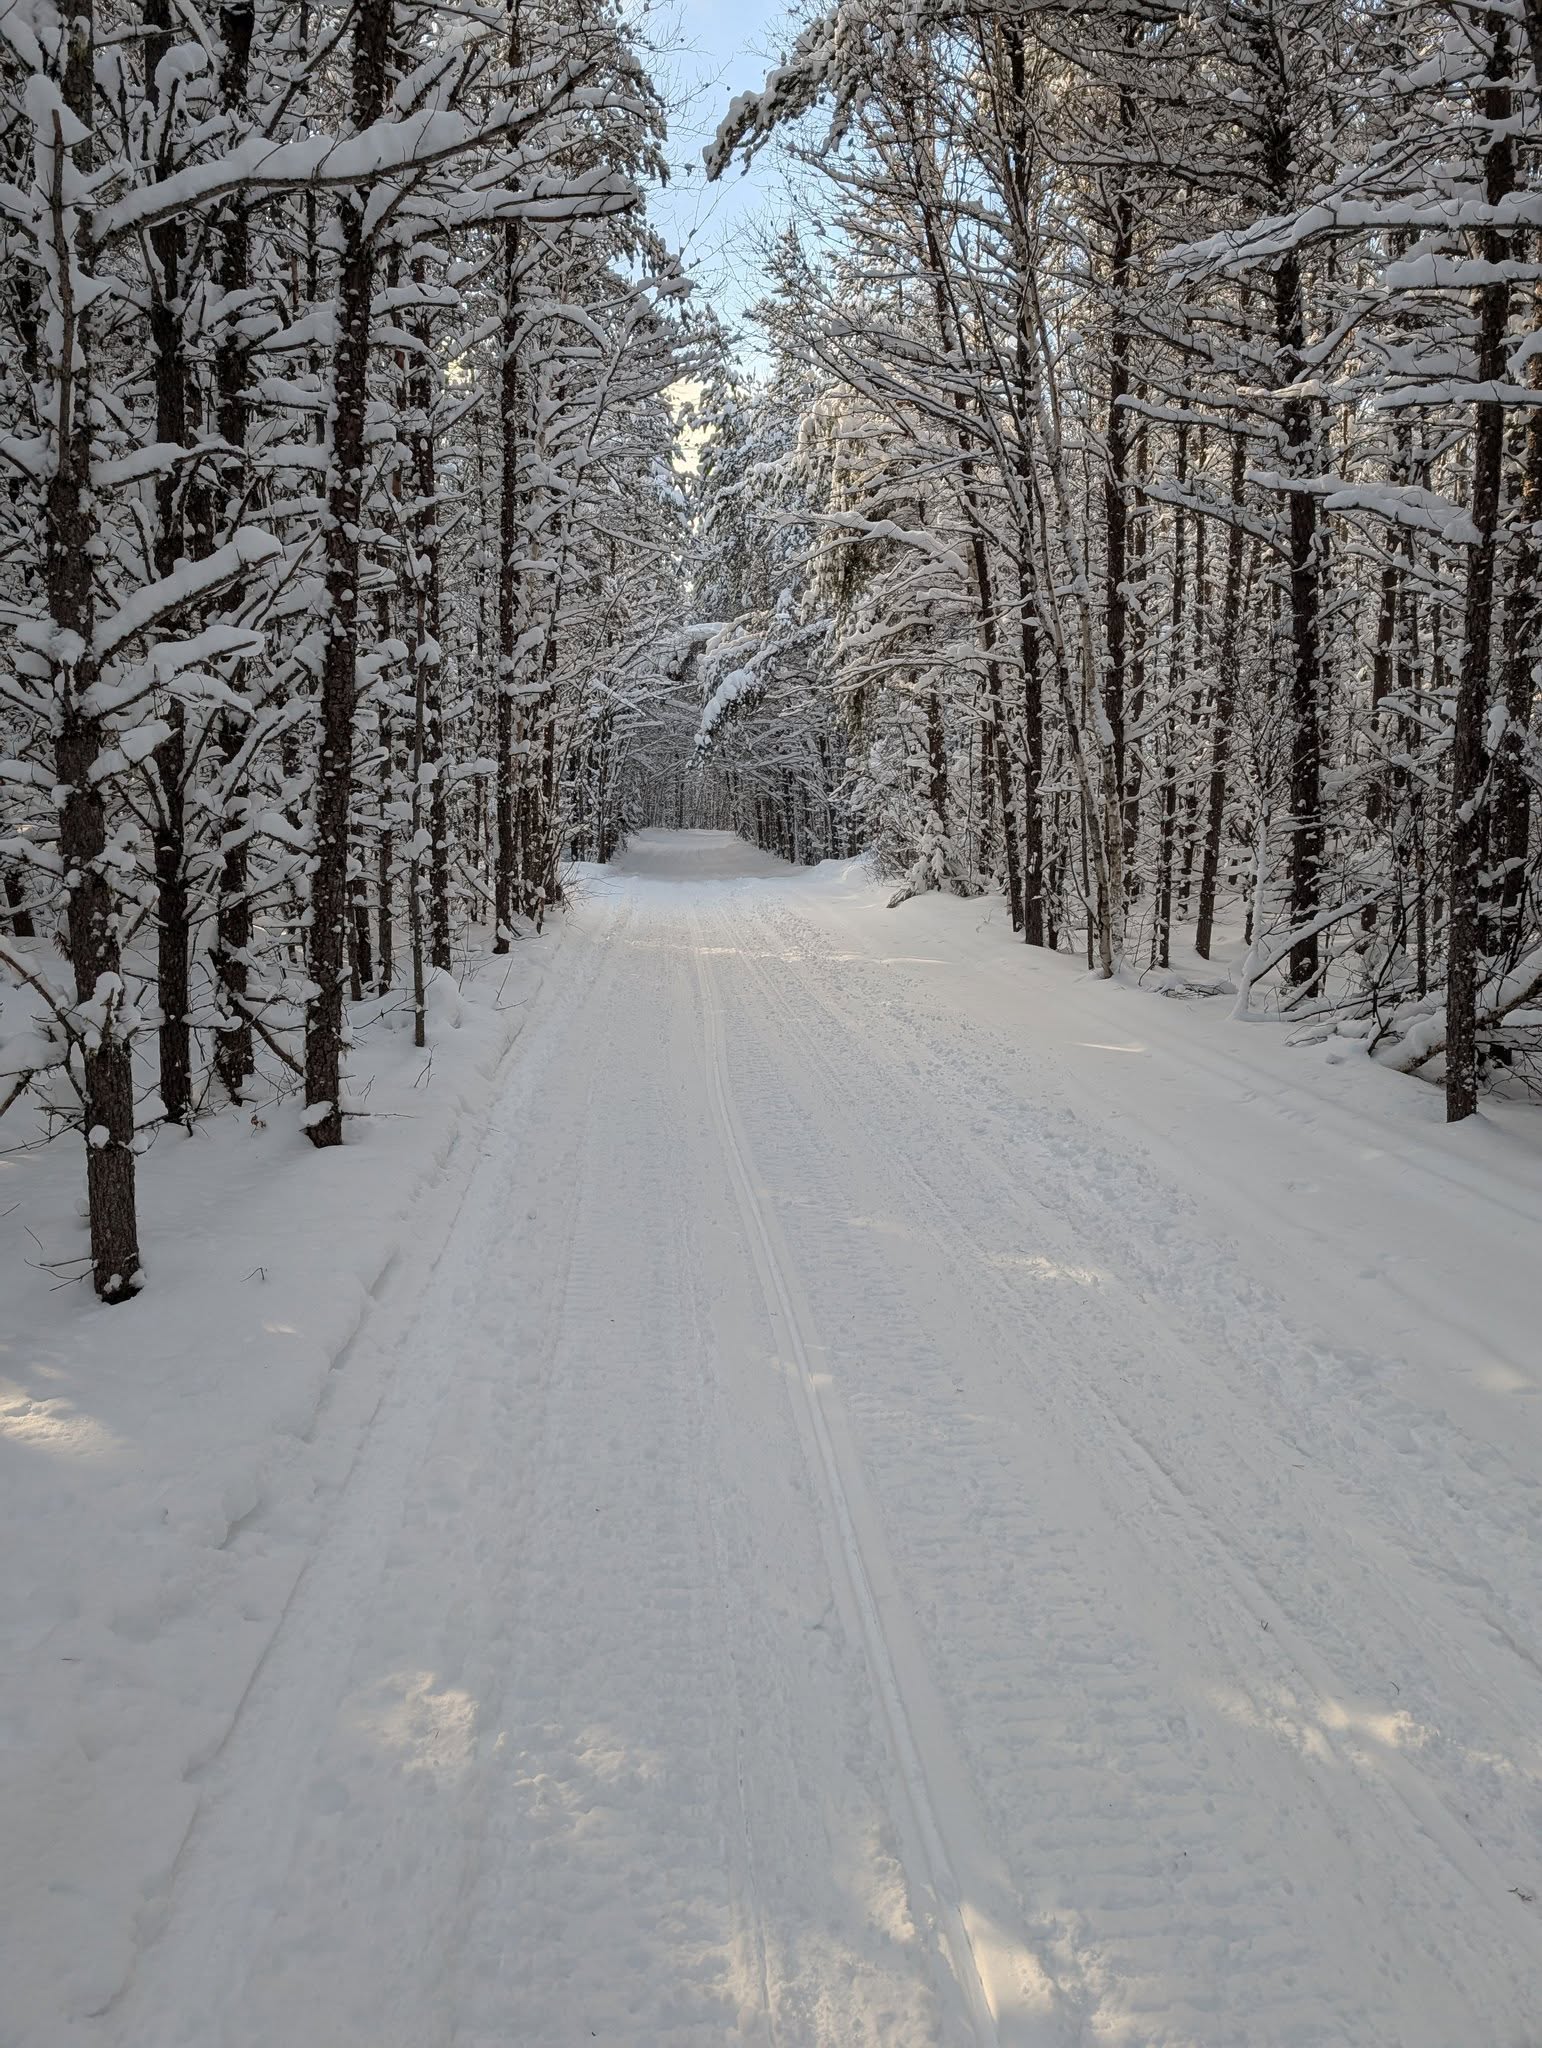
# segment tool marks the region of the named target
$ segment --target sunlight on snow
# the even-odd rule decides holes
[[[844,1220],[848,1228],[873,1231],[880,1234],[909,1239],[914,1234],[902,1224],[894,1220],[875,1216],[849,1215]]]
[[[1297,1716],[1274,1709],[1267,1709],[1255,1698],[1239,1688],[1214,1686],[1207,1689],[1207,1696],[1212,1706],[1226,1718],[1243,1727],[1270,1735],[1297,1753],[1326,1765],[1337,1763],[1340,1759],[1320,1727]]]
[[[1090,1287],[1100,1285],[1110,1277],[1102,1269],[1059,1262],[1037,1254],[1018,1254],[998,1253],[983,1255],[985,1263],[994,1267],[1025,1272],[1042,1279],[1067,1281],[1079,1286]]]
[[[1271,1734],[1298,1752],[1326,1764],[1342,1763],[1353,1758],[1353,1741],[1348,1759],[1329,1737],[1356,1737],[1383,1748],[1403,1752],[1420,1750],[1433,1741],[1436,1731],[1416,1719],[1409,1711],[1350,1706],[1341,1700],[1326,1698],[1316,1704],[1315,1716],[1268,1709],[1252,1696],[1233,1688],[1212,1688],[1209,1695],[1213,1705],[1233,1722]],[[1497,1756],[1487,1761],[1508,1768],[1515,1767]]]
[[[1485,1361],[1470,1368],[1473,1378],[1488,1391],[1499,1394],[1531,1394],[1537,1390],[1538,1382],[1535,1375],[1527,1373],[1508,1361],[1495,1358]]]
[[[959,1905],[994,2019],[998,2025],[1047,2019],[1057,2010],[1054,1984],[1037,1955],[1024,1942],[969,1899],[962,1900]]]
[[[95,1418],[75,1412],[64,1399],[37,1401],[12,1383],[0,1387],[0,1438],[59,1455],[87,1458],[98,1458],[123,1448],[119,1439]]]
[[[408,1670],[387,1675],[353,1701],[346,1716],[352,1725],[373,1740],[379,1748],[397,1754],[404,1772],[425,1772],[438,1777],[458,1776],[473,1762],[478,1707],[472,1694],[462,1689],[441,1685],[433,1672]]]
[[[853,951],[832,952],[699,944],[651,940],[628,937],[618,942],[630,950],[684,955],[695,958],[727,958],[760,960],[791,964],[806,961],[824,964],[905,965],[946,966],[945,960],[934,956],[878,955]],[[1119,1051],[1145,1051],[1144,1047],[1109,1047],[1095,1048]]]
[[[1335,1733],[1363,1736],[1385,1747],[1402,1750],[1422,1748],[1435,1732],[1419,1722],[1405,1710],[1385,1711],[1351,1707],[1338,1700],[1324,1700],[1321,1709],[1321,1719],[1324,1726]]]

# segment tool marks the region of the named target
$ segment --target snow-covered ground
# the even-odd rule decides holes
[[[991,906],[921,898],[892,912],[859,868],[795,872],[719,834],[647,834],[516,967],[521,1035],[467,1006],[481,1049],[421,1092],[428,1129],[381,1121],[342,1159],[314,1160],[290,1125],[251,1142],[291,1149],[233,1185],[238,1130],[215,1131],[210,1166],[170,1173],[152,1295],[106,1312],[30,1278],[0,1355],[23,1394],[10,1409],[0,1722],[6,1798],[0,2037],[6,2048],[717,2048],[989,2048],[1534,2048],[1542,2040],[1541,1151],[1536,1115],[1511,1107],[1447,1132],[1436,1095],[1335,1044],[1310,1049],[1014,947]]]

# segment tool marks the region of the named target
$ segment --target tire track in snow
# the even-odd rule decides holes
[[[972,1812],[965,1773],[950,1753],[935,1705],[919,1696],[926,1683],[918,1649],[909,1638],[890,1585],[892,1575],[879,1562],[880,1537],[859,1474],[839,1453],[826,1417],[794,1293],[776,1243],[776,1228],[758,1197],[729,1091],[720,1036],[720,997],[698,918],[696,951],[711,1096],[743,1221],[771,1318],[781,1331],[789,1364],[789,1384],[821,1486],[840,1570],[857,1620],[905,1800],[906,1864],[922,1896],[930,1897],[939,1937],[978,2048],[1030,2048],[1056,2039],[1046,2017],[1054,1997],[1045,1979],[1036,2014],[1023,1997],[1020,1982],[1029,1953],[1008,1888]],[[950,1790],[944,1822],[935,1788],[942,1783]]]
[[[1153,1169],[1142,1147],[1126,1139],[1116,1154],[1092,1119],[1070,1105],[1052,1062],[958,1009],[927,1010],[914,1000],[922,986],[912,980],[908,1000],[883,1002],[885,1022],[908,1042],[910,1070],[924,1061],[952,1099],[958,1128],[1005,1139],[987,1151],[998,1175],[1022,1182],[1024,1166],[1055,1194],[1054,1214],[1074,1223],[1099,1255],[1140,1282],[1149,1304],[1185,1342],[1192,1342],[1196,1319],[1208,1343],[1222,1345],[1230,1366],[1251,1350],[1289,1370],[1306,1353],[1317,1353],[1327,1384],[1315,1390],[1326,1409],[1347,1374],[1357,1379],[1353,1410],[1367,1418],[1349,1457],[1333,1462],[1334,1443],[1315,1441],[1311,1455],[1333,1467],[1337,1483],[1363,1489],[1368,1463],[1390,1478],[1374,1505],[1403,1513],[1400,1528],[1409,1557],[1421,1563],[1431,1510],[1443,1516],[1442,1532],[1463,1558],[1449,1578],[1463,1600],[1478,1585],[1500,1603],[1508,1588],[1484,1580],[1483,1564],[1512,1545],[1519,1565],[1530,1561],[1537,1527],[1531,1501],[1516,1515],[1516,1496],[1538,1486],[1534,1430],[1492,1440],[1470,1437],[1444,1414],[1406,1399],[1379,1383],[1382,1361],[1323,1345],[1291,1321],[1267,1287],[1251,1283],[1227,1237],[1207,1239],[1205,1262],[1174,1256],[1173,1218],[1194,1214],[1194,1198],[1164,1169]],[[816,984],[809,972],[829,934],[779,903],[763,912],[780,930],[774,949],[802,962],[805,993],[830,1020],[849,1032],[866,989],[854,972]],[[1408,1488],[1407,1432],[1432,1418],[1457,1456],[1449,1478],[1466,1481],[1450,1500]],[[1446,1298],[1436,1311],[1400,1267],[1377,1279],[1448,1331],[1453,1348],[1484,1339]],[[1260,1174],[1247,1187],[1226,1178],[1227,1198],[1250,1220],[1250,1234],[1264,1239],[1293,1213],[1259,1193]],[[1205,1049],[1161,1047],[1162,1061],[1200,1073],[1210,1063],[1258,1086],[1260,1071],[1206,1043]],[[1420,1178],[1468,1198],[1460,1160],[1431,1160],[1428,1148],[1420,1154]],[[1542,1612],[1507,1614],[1511,1636],[1535,1635]],[[1284,1458],[1304,1455],[1290,1431],[1276,1431],[1273,1449]],[[935,1029],[940,1023],[949,1035],[948,1060],[940,1064]],[[1363,1129],[1385,1139],[1386,1125],[1355,1111]],[[935,1116],[938,1097],[911,1086],[927,1114]],[[1375,1174],[1396,1172],[1396,1162],[1377,1155]],[[1287,1419],[1296,1426],[1317,1418],[1296,1411]],[[1035,994],[1032,983],[1019,982],[1013,994]],[[1311,1125],[1312,1113],[1283,1119]],[[992,956],[991,979],[1002,979]]]
[[[1417,1645],[1417,1666],[1401,1666],[1404,1683],[1443,1662],[1446,1701],[1476,1686],[1484,1698],[1490,1744],[1500,1730],[1523,1791],[1530,1754],[1533,1797],[1540,1797],[1531,1728],[1518,1708],[1533,1688],[1505,1657],[1537,1667],[1518,1639],[1535,1629],[1536,1612],[1522,1597],[1534,1585],[1535,1512],[1519,1480],[1509,1491],[1489,1485],[1490,1465],[1448,1431],[1473,1479],[1458,1496],[1408,1486],[1409,1409],[1372,1382],[1360,1381],[1347,1408],[1356,1423],[1352,1444],[1301,1434],[1302,1417],[1272,1419],[1255,1398],[1244,1403],[1228,1374],[1262,1357],[1293,1361],[1314,1350],[1268,1298],[1236,1282],[1226,1309],[1223,1364],[1209,1356],[1215,1333],[1193,1300],[1172,1293],[1151,1221],[1192,1207],[1136,1157],[1114,1158],[1094,1126],[1076,1116],[1063,1139],[1034,1134],[1027,1177],[976,1135],[995,1078],[961,1033],[951,1050],[974,1089],[961,1089],[953,1063],[942,1071],[942,1093],[919,1087],[904,1063],[890,1055],[886,1071],[942,1145],[964,1149],[1009,1214],[1028,1201],[1060,1231],[1074,1225],[1095,1257],[1141,1278],[1140,1309],[1165,1335],[1169,1358],[1206,1373],[1213,1441],[1228,1443],[1254,1490],[1251,1497],[1212,1470],[1213,1509],[1178,1478],[1172,1452],[1149,1416],[1138,1426],[1089,1382],[1111,1425],[1182,1496],[1270,1620],[1270,1633],[1299,1642],[1302,1676],[1315,1699],[1354,1694],[1303,1638],[1302,1626],[1330,1627],[1339,1657],[1359,1652],[1360,1696],[1378,1696],[1364,1678],[1366,1637],[1385,1611],[1398,1615],[1401,1628],[1381,1645],[1381,1669],[1390,1670]],[[1537,1840],[1510,1796],[1490,1803],[1483,1823],[1461,1827],[1452,1815],[1472,1801],[1453,1785],[1441,1801],[1438,1754],[1421,1771],[1396,1753],[1376,1760],[1411,1806],[1420,1831],[1433,1834],[1502,1921],[1517,1918],[1516,1886],[1533,1889]],[[1257,1503],[1270,1497],[1271,1474],[1294,1470],[1293,1501],[1327,1527],[1341,1525],[1346,1490],[1360,1505],[1348,1524],[1349,1548],[1335,1555],[1333,1583],[1342,1613],[1292,1617],[1286,1596],[1295,1531],[1283,1522],[1259,1549]],[[770,898],[760,906],[768,928],[789,927],[798,939],[800,991],[843,1037],[855,1028],[845,980],[816,982],[818,930]],[[911,1006],[885,1005],[885,1021],[917,1057],[936,1054]],[[1211,1290],[1226,1291],[1227,1253],[1217,1245],[1200,1275],[1215,1269]],[[1423,1715],[1443,1740],[1449,1715],[1437,1692]],[[1506,1618],[1474,1610],[1474,1590]],[[1185,1263],[1179,1280],[1193,1288],[1192,1265]]]
[[[939,1124],[939,1102],[892,1060],[874,1063],[870,1039],[859,1062],[844,1060],[839,1074],[793,996],[804,996],[838,1036],[843,1054],[857,1027],[812,986],[808,967],[794,977],[769,971],[767,961],[796,958],[777,940],[745,946],[765,1015],[776,1020],[766,1039],[787,1049],[801,1068],[818,1077],[827,1117],[848,1131],[851,1157],[860,1158],[885,1117],[894,1120],[893,1090],[906,1100],[912,1130],[930,1132],[930,1143],[884,1157],[913,1183],[918,1199],[904,1205],[950,1262],[977,1274],[1007,1320],[1022,1316],[1024,1300],[959,1219],[969,1211],[964,1165],[976,1208],[981,1188],[990,1189],[1001,1219],[1014,1215],[1023,1196],[1000,1163],[973,1140],[961,1115]],[[1352,1741],[1347,1731],[1331,1738],[1332,1711],[1322,1711],[1342,1687],[1196,1500],[1086,1374],[1078,1380],[1078,1409],[1054,1409],[1072,1444],[1080,1434],[1092,1452],[1088,1473],[1123,1468],[1127,1516],[1145,1498],[1159,1519],[1170,1519],[1187,1555],[1203,1562],[1200,1573],[1189,1567],[1184,1584],[1230,1583],[1236,1592],[1224,1624],[1219,1610],[1209,1616],[1231,1638],[1233,1668],[1255,1699],[1261,1727],[1271,1722],[1266,1690],[1252,1674],[1260,1663],[1279,1678],[1296,1674],[1287,1690],[1311,1705],[1319,1737],[1332,1750]],[[1516,1935],[1534,1932],[1493,1863],[1447,1812],[1415,1766],[1394,1751],[1376,1757],[1376,1781],[1368,1785],[1357,1768],[1340,1783],[1350,1786],[1362,1818],[1361,1837],[1371,1841],[1390,1819],[1404,1839],[1402,1857],[1416,1892],[1399,1900],[1406,1907],[1421,1903],[1427,1924],[1441,1926],[1456,1901],[1448,1890],[1429,1892],[1434,1871],[1418,1853],[1421,1840],[1436,1845],[1441,1859],[1483,1914],[1462,1916],[1487,1936],[1489,1914],[1510,1925],[1510,1941],[1494,1937],[1488,1963],[1514,1970]],[[1237,1616],[1262,1617],[1262,1633],[1252,1644],[1233,1633]],[[755,906],[769,934],[780,911],[773,897]],[[1054,1215],[1050,1244],[1066,1234],[1067,1220]],[[1042,1242],[1043,1231],[1029,1226],[1025,1241]],[[1318,1787],[1330,1817],[1336,1818],[1326,1787]],[[1474,1960],[1474,1983],[1482,1981],[1483,1967]]]

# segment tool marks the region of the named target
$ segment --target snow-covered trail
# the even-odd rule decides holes
[[[1195,1163],[1137,1105],[1199,1091],[1181,1049],[1149,1048],[1139,1087],[1085,1066],[1081,984],[1055,975],[1035,1027],[992,956],[950,962],[944,905],[893,915],[714,834],[645,834],[576,910],[553,994],[531,1021],[462,1200],[359,1340],[401,1332],[388,1390],[228,1738],[202,1775],[200,1811],[132,1980],[99,2027],[115,2048],[561,2048],[578,2043],[1177,2048],[1533,2048],[1542,2035],[1536,1405],[1479,1388],[1435,1421],[1436,1354],[1390,1360],[1397,1303],[1355,1308],[1355,1273],[1446,1199],[1453,1245],[1535,1228],[1537,1188],[1453,1158],[1392,1177],[1378,1214],[1309,1255],[1264,1205],[1270,1166],[1227,1192],[1225,1133],[1193,1132]],[[1292,1127],[1277,1136],[1285,1173],[1366,1178],[1323,1199],[1366,1203],[1384,1171],[1367,1136]],[[1531,1277],[1478,1304],[1474,1354],[1502,1350]],[[1230,1086],[1254,1148],[1274,1143],[1267,1091],[1245,1074]],[[1309,1323],[1297,1275],[1310,1264],[1325,1305]]]

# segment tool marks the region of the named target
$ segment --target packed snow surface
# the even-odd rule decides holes
[[[611,871],[588,870],[467,1141],[445,1155],[319,1404],[266,1423],[287,1444],[177,1539],[209,1567],[97,1618],[86,1584],[5,1678],[21,1719],[50,1657],[96,1658],[101,1698],[61,1690],[48,1738],[93,1795],[55,1803],[25,1767],[14,1780],[32,1864],[5,1876],[16,1941],[0,1977],[5,2048],[719,2048],[1071,2048],[1533,2048],[1542,2037],[1542,1644],[1539,1640],[1539,1171],[1534,1116],[1501,1110],[1447,1133],[1435,1094],[1335,1046],[1295,1051],[1213,1003],[1170,1002],[1011,945],[995,907],[925,897],[894,911],[859,866],[796,872],[720,834],[642,834]],[[118,1460],[91,1417],[62,1404],[30,1455],[73,1503],[56,1540],[101,1542],[97,1488],[147,1525],[112,1569],[158,1585],[155,1446]],[[176,1313],[168,1279],[136,1306],[100,1312],[66,1299],[55,1366],[81,1401],[99,1343],[105,1390],[147,1372],[132,1318]],[[236,1674],[178,1738],[178,1682],[153,1713],[113,1700],[114,1656],[197,1674],[203,1642]],[[262,1405],[208,1324],[206,1409],[176,1424],[216,1469]],[[315,1312],[293,1256],[282,1315]],[[109,1824],[148,1798],[160,1831]]]

